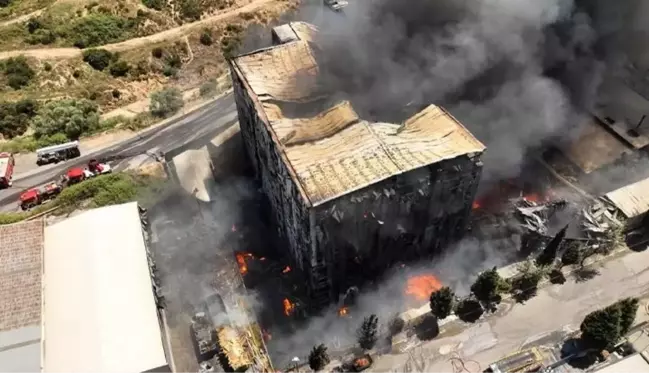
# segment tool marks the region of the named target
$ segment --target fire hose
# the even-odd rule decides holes
[[[453,368],[453,373],[477,373],[481,371],[481,366],[477,361],[473,360],[466,360],[462,359],[459,353],[455,352],[449,359]],[[466,363],[471,363],[478,367],[476,370],[472,371],[466,367]]]

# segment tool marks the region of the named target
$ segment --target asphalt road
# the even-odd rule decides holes
[[[42,185],[56,179],[69,168],[85,165],[92,158],[117,162],[121,163],[148,154],[153,158],[153,154],[166,153],[199,141],[203,139],[211,139],[236,122],[237,118],[236,108],[232,94],[228,94],[195,111],[163,125],[140,133],[136,136],[114,145],[86,154],[78,158],[54,165],[44,166],[32,171],[22,174],[17,169],[12,188],[0,190],[0,210],[8,211],[17,209],[19,196],[24,190]]]

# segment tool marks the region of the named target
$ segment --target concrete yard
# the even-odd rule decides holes
[[[642,252],[628,252],[623,256],[610,259],[593,265],[599,270],[599,275],[585,282],[577,282],[571,276],[564,285],[549,285],[539,290],[537,296],[522,304],[502,304],[503,311],[482,319],[474,324],[464,324],[463,330],[452,336],[444,337],[444,335],[402,354],[389,354],[377,357],[370,371],[452,371],[451,355],[458,354],[466,362],[466,366],[472,373],[484,370],[490,364],[514,351],[528,346],[535,341],[547,339],[541,343],[559,343],[569,331],[578,330],[583,317],[587,314],[625,297],[645,297],[649,292],[649,250]],[[636,319],[637,323],[649,320],[649,316],[645,310],[645,301],[642,301]],[[480,364],[479,370],[476,363],[469,363],[470,359]]]

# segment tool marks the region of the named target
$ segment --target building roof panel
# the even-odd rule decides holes
[[[648,178],[613,191],[606,194],[605,197],[615,205],[618,209],[622,211],[627,218],[632,218],[643,214],[649,211],[649,178]]]
[[[44,335],[44,371],[85,372],[142,372],[167,365],[147,257],[140,218],[136,202],[90,210],[48,227],[45,232],[45,306],[43,319]]]
[[[305,23],[290,23],[292,27],[302,39],[236,58],[234,62],[235,70],[250,86],[250,94],[260,102],[277,146],[283,151],[296,180],[305,192],[308,204],[314,206],[404,172],[424,166],[463,155],[482,152],[486,148],[471,133],[446,111],[434,105],[429,106],[400,125],[368,122],[360,119],[348,101],[333,102],[329,105],[322,104],[326,98],[318,82],[318,66],[311,49],[315,28]],[[311,111],[316,107],[322,107],[317,114]],[[302,104],[302,114],[295,108]]]

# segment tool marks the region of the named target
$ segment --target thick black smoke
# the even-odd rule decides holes
[[[555,138],[567,134],[583,115],[587,115],[597,103],[599,85],[605,72],[610,73],[626,63],[628,54],[640,58],[633,39],[645,34],[635,26],[644,24],[641,16],[628,17],[645,5],[639,0],[617,1],[583,1],[576,3],[570,0],[365,0],[352,2],[342,15],[322,18],[317,43],[323,83],[329,91],[350,100],[363,117],[379,121],[399,122],[431,103],[445,106],[487,145],[485,181],[516,176],[528,152]]]

